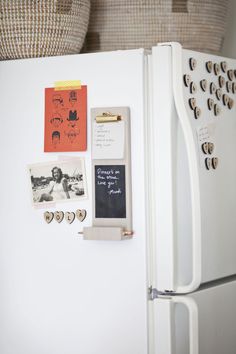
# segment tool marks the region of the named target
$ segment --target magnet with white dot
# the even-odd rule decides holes
[[[196,106],[196,99],[194,98],[190,98],[189,100],[189,104],[191,109],[192,109],[193,111]]]
[[[209,108],[207,109],[212,110],[214,106],[214,100],[210,98],[209,97],[207,101],[208,107]]]
[[[210,84],[210,92],[211,94],[215,94],[216,90],[216,86],[212,81]]]
[[[206,158],[205,161],[205,163],[207,170],[211,170],[210,169],[212,166],[212,162],[211,158]]]
[[[223,76],[219,76],[219,85],[221,89],[225,84],[225,78]]]
[[[228,105],[229,100],[229,96],[226,94],[224,94],[223,97],[223,103],[224,105]]]
[[[214,112],[215,116],[218,116],[220,113],[220,108],[216,103],[214,106]]]
[[[230,98],[229,99],[228,104],[228,108],[231,109],[232,109],[234,104],[234,100]]]
[[[200,86],[203,91],[206,92],[207,88],[207,81],[208,80],[204,79],[200,81]]]
[[[185,74],[183,78],[184,79],[184,83],[186,87],[189,87],[191,80],[191,79],[190,75],[186,74]]]
[[[231,93],[233,89],[233,83],[231,81],[227,81],[226,84],[226,89],[228,93]]]
[[[214,144],[210,142],[208,144],[208,153],[211,155],[213,153],[214,149]]]
[[[227,64],[224,60],[222,63],[221,61],[220,67],[221,65],[221,70],[225,73],[227,70]]]
[[[214,65],[214,69],[215,75],[219,75],[220,71],[220,67],[219,64],[215,63]]]
[[[206,61],[206,68],[209,73],[213,72],[212,71],[213,65],[212,61],[208,61],[207,63]]]
[[[194,112],[195,119],[198,119],[200,117],[201,113],[201,111],[199,107],[195,107]]]
[[[222,90],[221,89],[217,89],[216,92],[216,96],[218,100],[221,100],[222,96]]]
[[[208,142],[206,142],[202,144],[202,149],[204,153],[204,154],[208,154]]]
[[[220,160],[216,157],[213,157],[212,160],[212,165],[213,169],[216,169],[218,165],[219,161]]]
[[[197,66],[197,62],[195,58],[190,58],[189,61],[190,68],[191,70],[195,70],[196,66]]]
[[[227,73],[228,77],[230,81],[233,81],[234,77],[234,71],[232,70],[228,70]]]
[[[197,90],[197,87],[195,83],[193,82],[191,82],[190,85],[190,92],[191,94],[195,94]]]

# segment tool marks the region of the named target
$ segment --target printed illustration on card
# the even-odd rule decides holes
[[[74,88],[72,87],[63,89],[49,88],[45,88],[45,122],[44,145],[44,152],[51,152],[80,151],[85,151],[87,147],[87,87],[82,85],[82,86]]]

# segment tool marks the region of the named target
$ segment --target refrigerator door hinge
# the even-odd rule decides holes
[[[157,289],[152,287],[151,285],[148,289],[148,296],[149,300],[153,301],[154,300],[157,298],[158,298],[159,293]]]
[[[153,300],[157,299],[163,295],[164,293],[151,286],[150,285],[150,289],[149,287],[148,290],[149,300],[153,301]]]
[[[151,285],[148,289],[148,297],[150,301],[152,301],[158,298],[163,298],[163,297],[167,299],[168,298],[169,298],[174,295],[175,295],[175,292],[173,291],[166,290],[165,292],[159,291],[155,288],[154,289]]]

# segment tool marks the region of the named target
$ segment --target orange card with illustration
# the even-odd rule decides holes
[[[60,90],[56,90],[53,88],[45,88],[45,121],[44,144],[44,152],[58,152],[81,151],[85,151],[87,148],[87,86],[82,85],[81,88]]]

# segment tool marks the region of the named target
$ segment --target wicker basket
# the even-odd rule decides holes
[[[228,0],[120,0],[91,0],[91,14],[89,27],[84,50],[89,52],[122,49],[136,48],[140,47],[149,48],[159,42],[172,41],[178,41],[186,48],[192,49],[205,52],[218,53],[221,49],[225,33],[225,29],[227,13]]]
[[[79,53],[86,35],[89,18],[90,4],[90,0],[0,0],[0,58],[5,59],[28,58],[35,57],[52,56]]]

